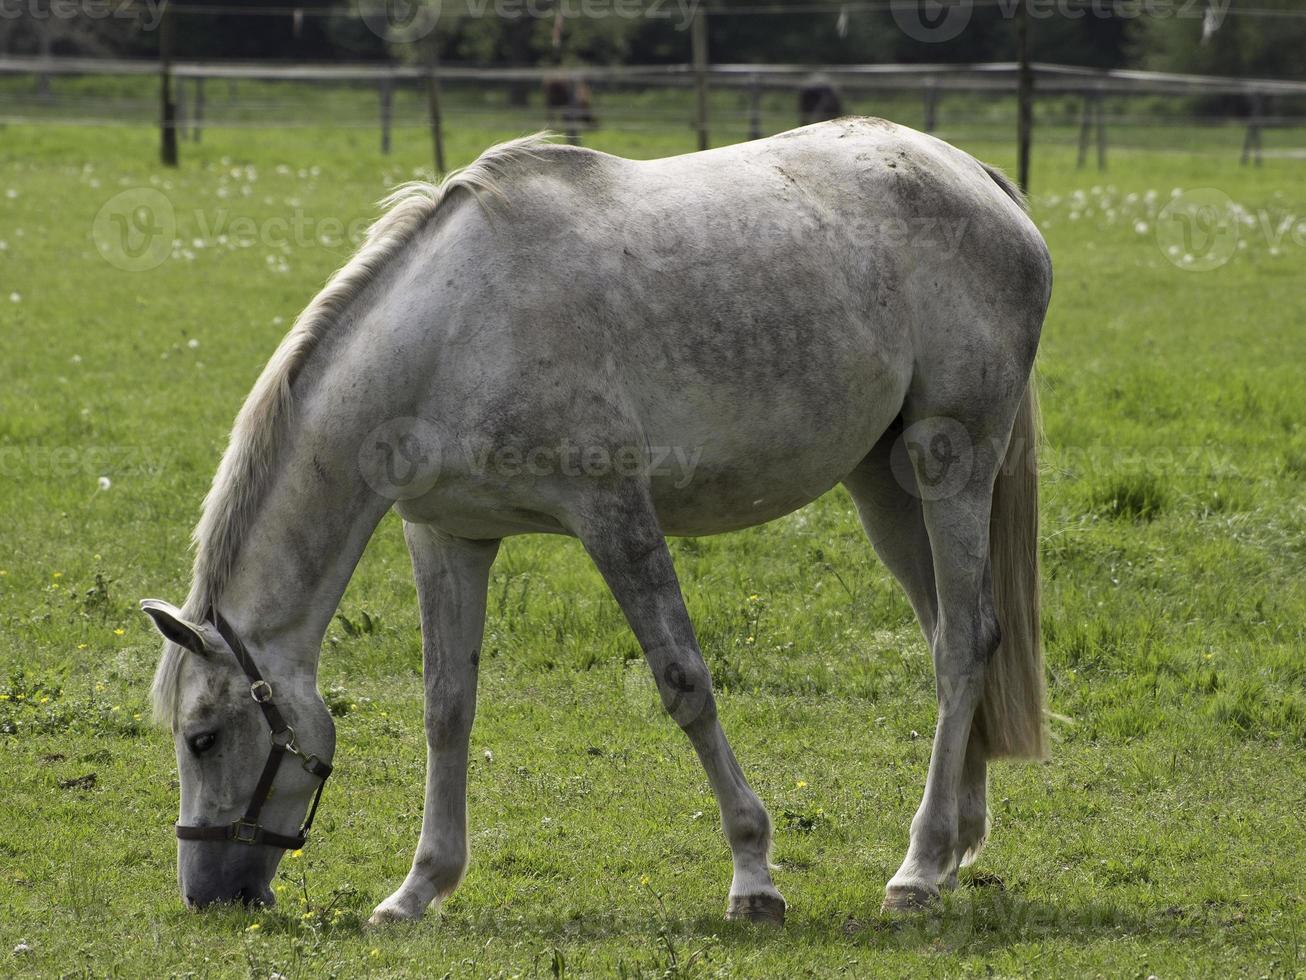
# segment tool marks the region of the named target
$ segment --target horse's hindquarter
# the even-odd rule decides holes
[[[944,234],[934,249],[901,237],[932,233],[919,227],[923,210],[953,208],[955,201],[921,202],[921,180],[892,172],[921,165],[902,156],[905,131],[872,123],[839,123],[702,154],[639,163],[561,148],[537,164],[537,174],[508,190],[509,209],[480,242],[509,282],[483,276],[476,303],[459,303],[459,316],[482,319],[454,330],[477,337],[478,381],[457,398],[458,429],[491,450],[508,444],[542,465],[527,478],[506,482],[500,472],[483,481],[479,489],[516,497],[512,506],[557,511],[575,489],[577,469],[598,477],[629,464],[622,451],[641,450],[659,517],[667,533],[710,533],[760,523],[793,510],[825,492],[856,466],[898,412],[913,375],[928,289],[951,273]],[[478,474],[449,472],[449,482],[475,482]]]

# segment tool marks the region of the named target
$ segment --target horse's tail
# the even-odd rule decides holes
[[[1047,756],[1044,667],[1041,642],[1037,441],[1040,427],[1035,378],[1031,373],[996,482],[991,513],[990,544],[993,583],[1001,636],[1000,645],[987,669],[984,694],[974,720],[974,733],[982,738],[990,757],[1043,758]]]

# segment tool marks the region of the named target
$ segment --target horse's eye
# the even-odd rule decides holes
[[[201,755],[212,748],[216,742],[216,733],[204,733],[194,737],[189,740],[189,745],[192,751],[197,755]]]

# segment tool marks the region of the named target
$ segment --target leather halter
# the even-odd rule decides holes
[[[250,692],[269,725],[271,746],[269,754],[244,816],[230,824],[219,826],[176,825],[176,836],[181,840],[228,841],[250,845],[264,845],[286,849],[300,849],[305,844],[316,813],[326,781],[333,767],[312,754],[305,754],[296,743],[294,729],[288,725],[273,699],[273,689],[265,679],[237,634],[216,610],[210,610],[210,619],[235,656],[250,683]],[[275,778],[287,754],[299,758],[304,769],[320,781],[304,823],[295,836],[270,831],[259,825],[259,815],[271,792]]]

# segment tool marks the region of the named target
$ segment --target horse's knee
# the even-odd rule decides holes
[[[696,651],[685,651],[668,660],[655,670],[660,697],[664,708],[681,728],[688,728],[716,719],[716,710],[710,673],[701,655]]]

